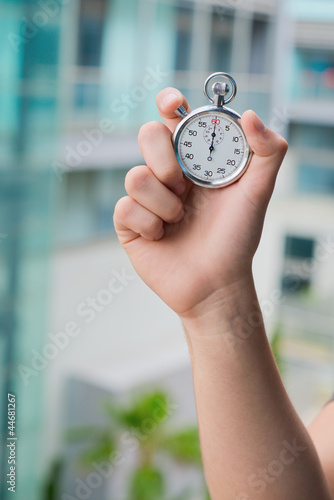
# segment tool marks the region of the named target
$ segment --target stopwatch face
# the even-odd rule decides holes
[[[230,184],[238,179],[245,171],[248,166],[251,154],[249,146],[241,126],[238,122],[239,115],[226,108],[220,109],[216,107],[206,107],[191,113],[180,122],[174,133],[173,138],[176,156],[181,167],[186,176],[196,184],[208,187],[221,187]]]

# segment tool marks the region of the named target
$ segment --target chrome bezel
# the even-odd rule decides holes
[[[184,174],[195,184],[203,187],[216,188],[226,187],[239,179],[244,174],[248,167],[253,153],[249,145],[242,127],[239,121],[241,116],[233,110],[224,106],[224,107],[211,106],[209,105],[197,109],[191,112],[182,120],[178,124],[173,134],[172,140],[174,145],[174,150],[179,164]],[[195,116],[199,117],[210,112],[217,114],[221,113],[228,116],[237,126],[242,134],[245,142],[245,150],[244,157],[240,165],[234,173],[226,178],[214,180],[207,180],[200,179],[194,175],[184,166],[179,154],[179,143],[182,132],[187,125]]]

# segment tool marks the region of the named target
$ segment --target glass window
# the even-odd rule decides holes
[[[307,49],[297,49],[295,53],[295,62],[296,74],[293,80],[294,84],[293,91],[293,96],[303,99],[310,98],[314,98],[329,99],[334,97],[334,51],[325,50]]]
[[[106,0],[81,0],[80,8],[79,33],[77,64],[81,66],[95,67],[100,65],[102,41],[103,29],[107,3]]]
[[[308,165],[300,165],[298,172],[298,190],[302,192],[308,193],[321,194],[334,194],[334,168],[325,168],[320,166]]]
[[[267,62],[268,42],[268,20],[254,19],[252,26],[252,33],[251,44],[250,61],[249,72],[252,74],[263,74],[268,72]]]
[[[312,261],[314,257],[315,241],[310,238],[306,238],[288,235],[285,240],[284,259],[282,278],[282,285],[281,285],[283,292],[294,294],[298,294],[310,290],[312,283],[312,266],[309,265]]]
[[[326,126],[302,124],[292,124],[290,127],[289,136],[289,140],[291,145],[301,147],[307,147],[317,149],[323,149],[334,150],[334,127]]]
[[[176,10],[177,42],[176,43],[175,66],[176,70],[184,71],[190,69],[191,49],[192,20],[193,16],[193,10],[189,8],[183,7],[177,7]]]
[[[77,109],[90,111],[98,108],[100,93],[100,85],[99,70],[101,62],[103,34],[107,5],[107,0],[81,0],[80,5],[77,57],[76,64],[81,67],[77,73],[76,82],[74,88],[74,105]]]
[[[44,77],[50,79],[54,78],[57,76],[56,72],[58,68],[58,55],[59,37],[60,33],[57,25],[48,24],[45,28],[42,28],[37,31],[35,36],[30,40],[25,53],[26,59],[23,70],[25,78],[35,78]]]
[[[233,26],[234,17],[230,12],[226,10],[223,15],[215,10],[213,13],[212,21],[211,44],[210,54],[211,54],[209,65],[211,71],[217,71],[217,68],[223,68],[223,71],[228,72],[230,71],[232,46]]]
[[[124,182],[127,169],[113,169],[111,170],[94,170],[74,172],[69,172],[63,175],[63,180],[61,190],[59,194],[58,209],[57,240],[61,243],[83,242],[104,234],[113,233],[113,225],[112,216],[115,205],[118,199],[125,195]]]
[[[307,259],[313,258],[314,252],[314,247],[315,243],[313,239],[307,238],[302,238],[294,236],[287,236],[285,240],[285,257],[301,259],[299,258],[309,258]]]
[[[296,181],[296,187],[298,191],[312,193],[334,194],[334,127],[303,124],[294,124],[290,126],[289,141],[292,149],[294,148],[298,163],[298,167]]]
[[[84,109],[91,108],[96,109],[98,105],[99,101],[100,90],[100,86],[96,84],[77,83],[75,86],[75,107],[78,108],[86,108]]]

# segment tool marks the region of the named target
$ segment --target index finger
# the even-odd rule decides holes
[[[164,122],[171,132],[174,132],[176,125],[182,120],[179,116],[174,113],[179,106],[183,106],[189,113],[191,110],[186,99],[180,91],[176,88],[168,87],[158,93],[156,100],[156,105],[157,103],[159,113]]]

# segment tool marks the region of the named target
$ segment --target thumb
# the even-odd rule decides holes
[[[274,188],[277,175],[288,148],[288,143],[284,138],[267,128],[265,126],[253,110],[248,110],[243,115],[241,119],[241,124],[250,146],[254,154],[248,169],[244,176],[240,179],[244,184],[244,188],[258,201],[264,200],[268,203]]]

